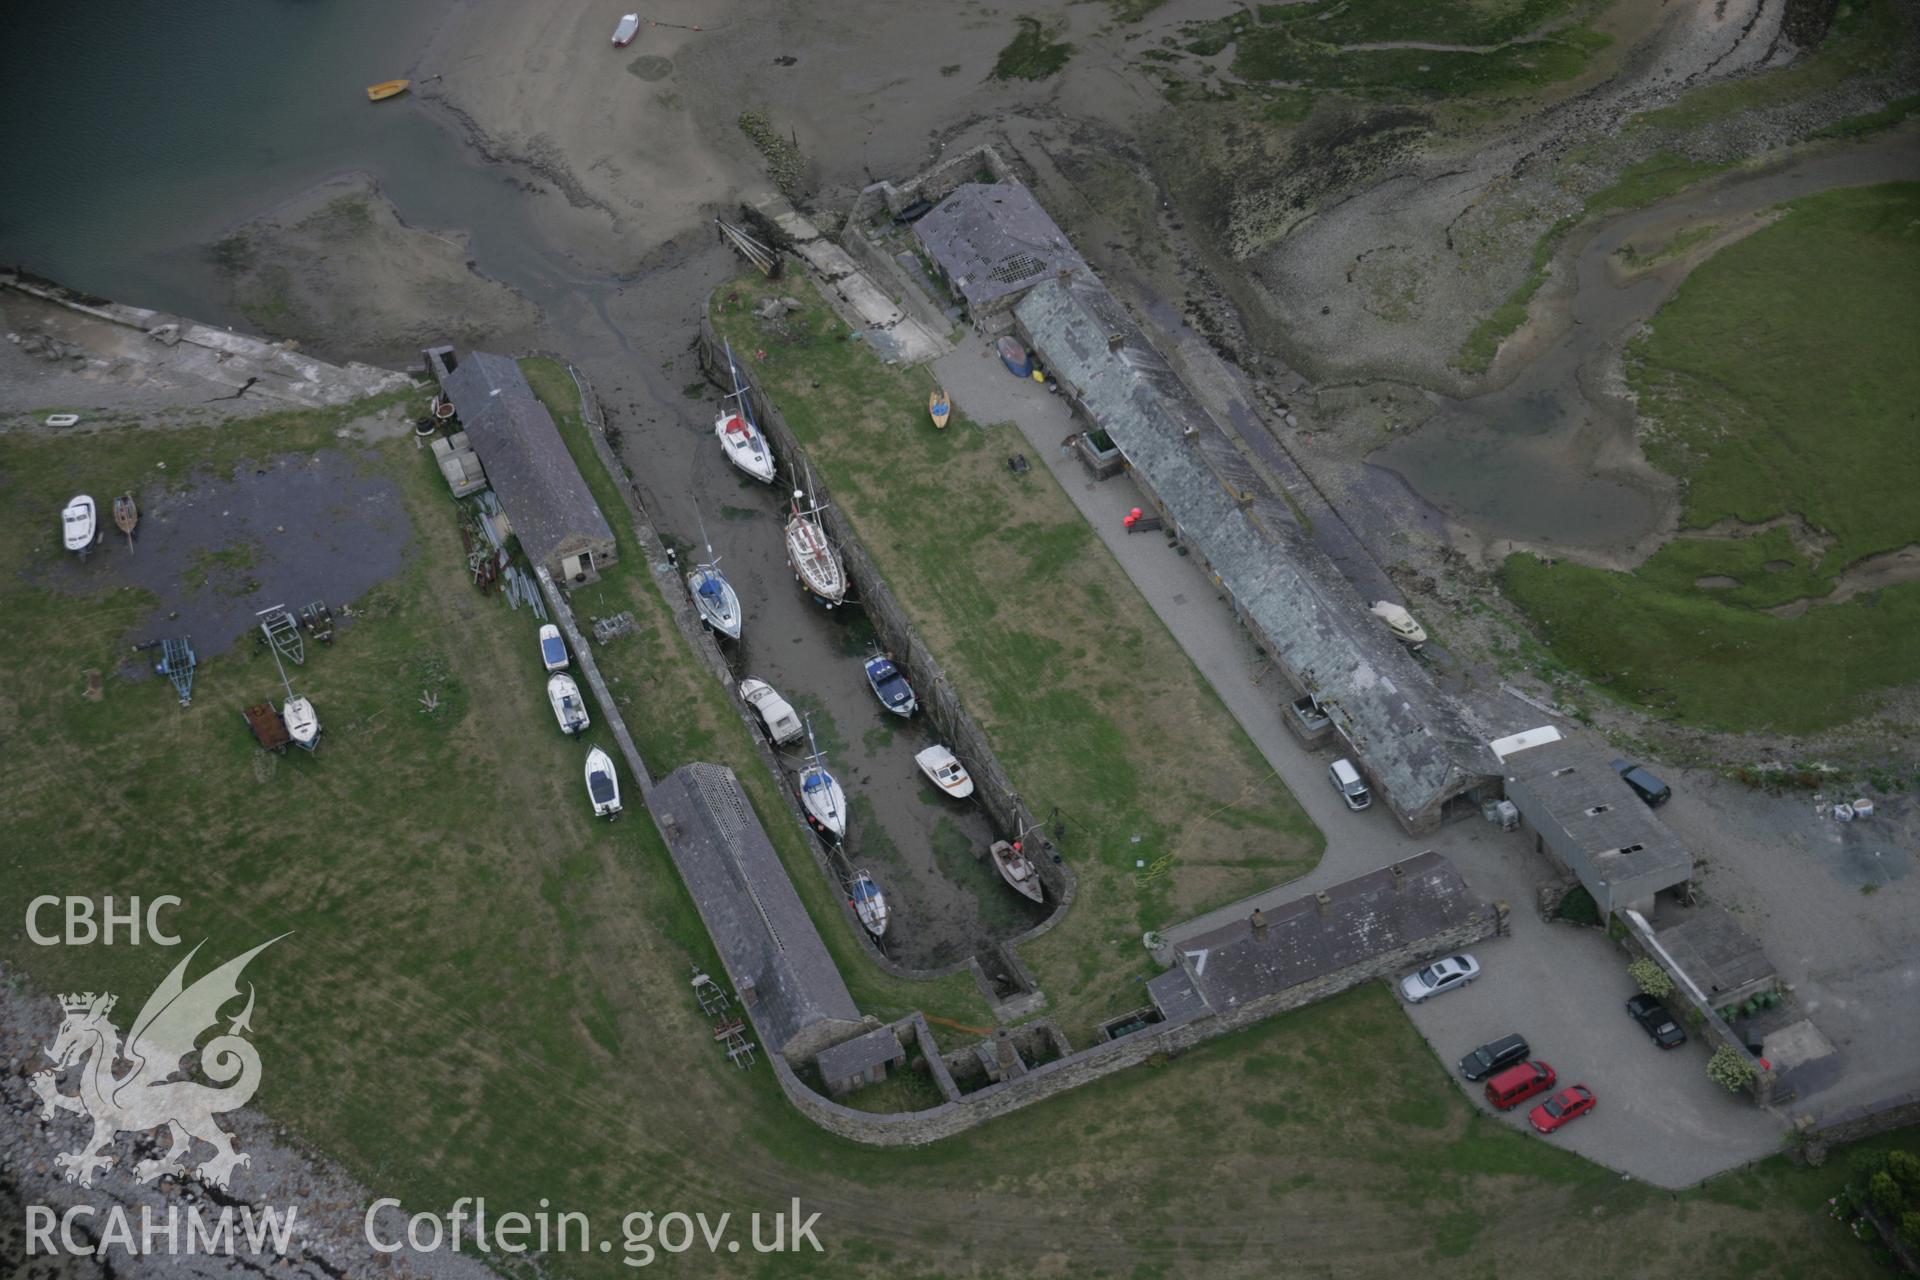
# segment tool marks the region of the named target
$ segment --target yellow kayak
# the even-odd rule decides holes
[[[404,92],[409,88],[410,80],[400,79],[373,85],[367,88],[367,94],[370,101],[378,101],[395,96]]]

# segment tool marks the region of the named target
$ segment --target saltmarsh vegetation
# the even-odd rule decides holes
[[[1056,74],[1065,67],[1073,51],[1072,44],[1055,39],[1056,31],[1035,18],[1022,16],[1016,19],[1016,34],[997,57],[991,77],[997,80],[1042,80]]]
[[[1502,569],[1506,591],[1532,616],[1559,658],[1621,699],[1689,724],[1735,730],[1811,731],[1843,723],[1868,708],[1872,693],[1920,679],[1920,584],[1894,571],[1849,584],[1848,569],[1920,541],[1920,451],[1913,448],[1913,405],[1920,402],[1920,320],[1911,301],[1920,294],[1920,183],[1837,190],[1782,206],[1774,224],[1722,250],[1698,267],[1628,350],[1628,376],[1651,427],[1642,441],[1649,459],[1684,482],[1683,532],[1630,574],[1516,555]]]
[[[928,373],[882,364],[810,290],[801,312],[767,323],[751,307],[776,289],[750,276],[716,293],[712,321],[737,352],[765,350],[752,369],[809,451],[811,462],[989,737],[1025,802],[1045,821],[1058,810],[1064,854],[1080,879],[1080,895],[1060,925],[1020,950],[1072,1040],[1085,1045],[1094,1022],[1143,1003],[1136,977],[1153,972],[1140,934],[1299,874],[1316,863],[1324,841],[1052,477],[1040,466],[1015,476],[1005,459],[1032,448],[1015,426],[973,423],[962,401],[944,433],[927,423]]]
[[[788,1107],[764,1065],[743,1073],[725,1064],[685,986],[688,963],[716,965],[697,915],[645,815],[594,823],[581,799],[581,745],[558,734],[545,703],[531,617],[469,586],[451,502],[428,454],[404,438],[371,445],[335,436],[369,406],[192,429],[1,437],[0,656],[10,677],[0,733],[14,751],[0,809],[9,838],[0,912],[17,923],[31,895],[180,894],[171,922],[189,943],[207,939],[195,972],[289,929],[250,969],[264,1084],[255,1104],[302,1146],[326,1154],[378,1195],[430,1212],[479,1195],[493,1212],[581,1211],[617,1249],[546,1260],[568,1276],[632,1275],[616,1245],[627,1212],[768,1214],[800,1195],[828,1252],[766,1259],[757,1274],[924,1275],[958,1255],[979,1275],[1030,1268],[1038,1248],[1060,1258],[1145,1260],[1169,1274],[1266,1275],[1280,1246],[1295,1266],[1332,1271],[1399,1257],[1429,1273],[1522,1268],[1537,1259],[1539,1221],[1553,1221],[1573,1274],[1614,1276],[1643,1265],[1645,1241],[1684,1231],[1715,1242],[1732,1273],[1868,1277],[1873,1260],[1817,1209],[1843,1186],[1845,1161],[1807,1170],[1777,1158],[1674,1199],[1514,1132],[1474,1110],[1383,988],[1361,989],[1185,1054],[1172,1068],[1127,1071],[932,1148],[873,1151],[824,1134]],[[56,511],[76,489],[103,494],[195,464],[245,477],[244,461],[334,449],[397,479],[413,535],[401,572],[359,600],[331,649],[314,652],[300,676],[329,726],[318,756],[261,757],[234,711],[276,683],[270,661],[240,646],[202,664],[192,709],[179,709],[164,684],[112,676],[152,597],[60,576]],[[655,668],[689,661],[637,611],[644,633],[606,648],[605,661],[648,752],[727,751],[724,708],[702,704],[704,684],[646,686]],[[0,957],[39,991],[110,990],[132,1010],[180,959],[180,949],[30,946],[18,926],[0,935]],[[565,372],[536,364],[528,372],[566,415]],[[34,1138],[48,1154],[79,1139],[70,1120]],[[625,523],[598,467],[584,466],[617,530]],[[101,703],[82,695],[88,667],[109,672]],[[646,598],[609,592],[584,612]],[[1354,1088],[1352,1063],[1369,1063],[1367,1087]]]

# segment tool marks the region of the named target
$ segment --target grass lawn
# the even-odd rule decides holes
[[[350,412],[286,415],[203,430],[0,437],[0,658],[9,677],[0,705],[0,739],[13,746],[0,812],[7,828],[0,956],[40,990],[110,989],[135,1008],[182,953],[147,947],[33,947],[18,926],[27,898],[42,893],[181,895],[169,921],[209,964],[292,928],[249,969],[265,1080],[257,1102],[300,1143],[338,1160],[375,1195],[442,1212],[459,1196],[486,1196],[491,1212],[577,1209],[608,1235],[627,1211],[767,1212],[801,1195],[828,1253],[715,1264],[696,1253],[683,1268],[753,1275],[1272,1275],[1276,1255],[1303,1271],[1502,1275],[1536,1266],[1541,1222],[1553,1222],[1560,1273],[1610,1277],[1643,1269],[1649,1241],[1692,1241],[1705,1274],[1824,1278],[1874,1275],[1872,1256],[1823,1211],[1845,1176],[1846,1151],[1821,1171],[1773,1162],[1674,1198],[1478,1117],[1384,989],[1371,986],[1202,1048],[1165,1067],[1131,1070],[928,1150],[863,1150],[811,1127],[784,1103],[765,1068],[735,1072],[716,1050],[685,986],[688,963],[714,964],[696,915],[643,815],[595,824],[580,793],[580,747],[553,729],[533,645],[534,620],[468,585],[449,498],[427,455],[406,438],[373,444],[335,438]],[[107,679],[104,702],[81,697],[83,669],[113,670],[149,600],[127,591],[64,595],[35,577],[57,552],[53,514],[72,491],[114,492],[161,461],[227,472],[246,459],[334,449],[396,478],[413,539],[403,570],[361,599],[333,648],[312,654],[302,677],[328,725],[320,754],[261,762],[234,711],[271,679],[271,663],[240,648],[202,664],[192,709],[179,710],[164,685]],[[552,1275],[630,1275],[617,1253],[547,1260]],[[606,664],[639,699],[639,639],[631,656],[613,646]],[[440,692],[438,713],[420,711],[423,680]]]
[[[1503,569],[1507,590],[1538,623],[1560,658],[1625,699],[1697,725],[1803,732],[1841,723],[1859,713],[1864,694],[1920,679],[1920,648],[1911,641],[1920,618],[1920,583],[1896,583],[1786,618],[1763,610],[1831,593],[1848,564],[1920,541],[1920,452],[1914,446],[1920,391],[1920,316],[1912,302],[1920,293],[1920,183],[1826,192],[1785,206],[1777,223],[1730,246],[1698,267],[1628,351],[1628,370],[1643,416],[1655,424],[1644,440],[1649,459],[1685,481],[1684,526],[1698,530],[1729,518],[1755,526],[1792,513],[1809,528],[1803,535],[1777,523],[1731,539],[1680,535],[1630,575],[1513,556]]]
[[[715,293],[714,322],[738,352],[764,351],[752,369],[807,447],[814,466],[979,721],[1028,806],[1045,820],[1057,805],[1067,824],[1061,848],[1080,878],[1080,895],[1063,924],[1021,950],[1074,1043],[1083,1045],[1094,1022],[1143,1003],[1137,976],[1153,972],[1139,935],[1298,874],[1314,865],[1325,842],[1048,472],[1009,473],[1004,458],[1029,447],[1015,426],[974,424],[957,405],[954,425],[937,434],[925,420],[928,373],[887,366],[855,342],[816,293],[791,317],[767,323],[750,313],[767,289],[755,276]]]
[[[1232,72],[1239,79],[1388,100],[1424,100],[1512,96],[1579,75],[1610,39],[1579,22],[1583,6],[1564,0],[1316,0],[1310,3],[1261,6],[1185,27],[1186,51],[1208,57],[1234,45]],[[1412,43],[1459,48],[1412,48]]]

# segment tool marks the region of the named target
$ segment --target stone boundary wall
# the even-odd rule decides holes
[[[1804,1131],[1807,1140],[1825,1145],[1848,1143],[1920,1123],[1920,1090],[1911,1090],[1905,1093],[1846,1108],[1822,1118]]]
[[[1224,1015],[1209,1014],[1179,1025],[1160,1024],[1041,1065],[1010,1081],[992,1084],[932,1108],[912,1113],[869,1113],[839,1104],[809,1089],[777,1055],[770,1057],[778,1082],[792,1104],[817,1125],[852,1141],[879,1146],[921,1145],[945,1138],[1156,1056],[1172,1055],[1275,1015],[1332,996],[1368,981],[1379,979],[1432,954],[1483,940],[1495,932],[1495,914],[1488,908],[1461,925],[1321,977],[1240,1005]]]
[[[1039,822],[1016,793],[985,736],[966,709],[936,658],[921,640],[885,580],[816,475],[816,493],[827,506],[821,519],[841,549],[848,572],[883,644],[908,675],[923,709],[967,766],[976,783],[975,796],[1003,833],[1039,830]],[[1036,867],[1055,904],[1052,914],[1032,929],[1000,945],[1003,950],[1043,934],[1062,918],[1077,894],[1077,879],[1063,861],[1054,860],[1052,842],[1042,833]],[[795,466],[807,456],[794,432],[748,370],[741,369],[756,419],[775,447]],[[725,356],[709,322],[703,319],[697,344],[702,370],[719,385],[726,374]],[[1008,965],[1016,975],[1024,970],[1015,962]]]
[[[97,298],[42,279],[9,271],[0,273],[0,289],[10,288],[68,310],[133,330],[164,346],[198,348],[206,352],[207,367],[231,365],[232,386],[242,383],[246,374],[256,375],[253,392],[307,407],[337,407],[368,396],[415,385],[407,374],[356,362],[336,365],[298,353],[291,342],[274,342],[153,310]]]
[[[983,143],[940,161],[920,174],[897,185],[885,180],[864,187],[855,200],[842,227],[842,238],[884,210],[890,217],[921,198],[938,199],[962,183],[969,181],[983,168],[992,174],[995,182],[1019,182],[1017,174],[992,144]]]

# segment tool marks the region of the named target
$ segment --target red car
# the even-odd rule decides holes
[[[1542,1134],[1551,1133],[1594,1108],[1597,1100],[1591,1090],[1583,1084],[1578,1084],[1561,1091],[1529,1113],[1530,1124]]]

